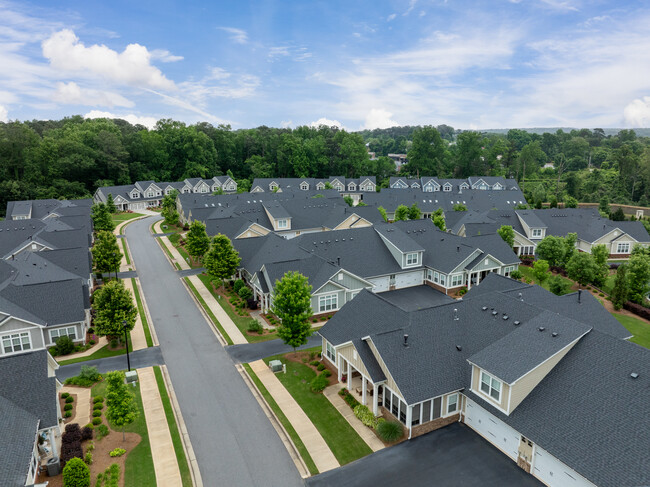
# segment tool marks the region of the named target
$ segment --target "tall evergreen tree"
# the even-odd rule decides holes
[[[617,272],[611,297],[614,309],[619,310],[623,308],[624,304],[628,301],[629,287],[627,277],[626,265],[621,265],[617,270]]]
[[[115,228],[115,225],[111,217],[111,213],[109,211],[107,206],[103,203],[94,204],[91,208],[91,217],[93,225],[95,231],[108,231],[112,232]]]

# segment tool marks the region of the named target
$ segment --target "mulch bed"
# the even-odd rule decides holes
[[[317,375],[321,373],[317,368],[317,366],[312,366],[309,362],[316,360],[318,360],[333,374],[328,379],[328,386],[338,383],[337,372],[326,360],[321,360],[316,354],[312,360],[309,355],[315,352],[312,352],[297,351],[299,352],[289,352],[283,356],[286,360],[299,363],[312,369]]]
[[[74,401],[71,403],[73,407],[71,411],[72,412],[72,416],[68,418],[64,418],[64,422],[67,424],[68,423],[74,422],[77,415],[78,398],[77,394],[70,393],[70,397],[73,397]],[[61,394],[59,394],[60,410],[62,414],[65,414],[64,407],[66,403],[65,400],[61,398]],[[79,425],[82,427],[85,425]]]

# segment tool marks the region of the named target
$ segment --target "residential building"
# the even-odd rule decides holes
[[[400,154],[390,153],[386,156],[393,160],[395,164],[395,168],[398,173],[401,169],[404,164],[408,163],[407,154]]]
[[[324,190],[328,184],[334,189],[345,195],[355,195],[361,193],[376,191],[376,178],[373,176],[363,176],[359,178],[347,178],[340,176],[332,176],[328,178],[254,178],[251,188],[251,193],[277,192],[296,191]]]
[[[473,176],[466,179],[446,179],[434,177],[423,177],[419,178],[403,177],[398,176],[390,178],[389,185],[390,189],[417,189],[423,192],[455,192],[472,189],[477,190],[491,190],[495,191],[506,190],[519,190],[519,186],[513,178],[507,179],[501,176]]]

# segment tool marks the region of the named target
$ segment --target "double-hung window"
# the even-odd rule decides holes
[[[279,219],[277,223],[278,229],[286,229],[288,226],[288,220],[286,219]]]
[[[2,345],[4,353],[10,353],[32,349],[31,344],[30,336],[29,332],[22,332],[9,335],[5,335],[1,337]]]
[[[501,386],[501,382],[494,378],[484,372],[481,372],[481,381],[480,388],[483,393],[498,402],[500,402]]]
[[[455,394],[449,395],[447,399],[447,414],[450,414],[456,412],[458,408],[458,395],[456,392]]]
[[[303,182],[300,187],[301,190],[308,190],[309,188],[309,184],[305,182]]]
[[[50,330],[50,334],[51,342],[55,343],[57,339],[63,336],[68,336],[72,340],[76,340],[76,330],[74,326],[72,327],[68,327]]]
[[[334,363],[336,363],[336,352],[333,346],[328,342],[326,342],[326,356]]]
[[[413,252],[415,253],[407,253],[406,256],[406,264],[407,266],[416,265],[418,264],[418,253]]]
[[[628,254],[630,251],[630,243],[628,242],[621,242],[617,244],[617,254]]]
[[[324,296],[319,296],[319,312],[325,312],[333,310],[338,309],[338,298],[337,294],[332,294]]]
[[[455,274],[451,276],[451,287],[455,287],[462,286],[463,284],[463,274]]]
[[[532,231],[532,238],[540,238],[542,235],[542,229],[540,228],[533,228]]]

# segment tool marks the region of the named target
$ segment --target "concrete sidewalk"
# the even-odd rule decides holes
[[[90,412],[91,408],[90,404],[91,402],[91,389],[87,388],[68,386],[62,386],[61,393],[75,394],[77,397],[75,407],[75,415],[72,421],[76,423],[82,428],[91,422]]]
[[[134,351],[143,349],[147,347],[146,337],[144,332],[144,328],[142,322],[139,311],[138,312],[133,330],[130,333],[132,349]],[[138,306],[135,297],[135,291],[131,279],[122,279],[125,288],[131,292],[134,305]],[[140,297],[144,309],[145,307],[144,298],[141,292]]]
[[[164,245],[172,256],[172,266],[174,266],[174,262],[179,264],[181,270],[187,270],[191,268],[187,262],[173,245],[167,236],[159,237],[160,243]],[[165,254],[168,259],[170,255]]]
[[[124,236],[122,239],[118,239],[118,245],[122,254],[120,265],[120,272],[126,272],[130,271],[135,270],[135,266],[129,249],[128,242]],[[127,261],[126,255],[129,255],[129,264]]]
[[[355,430],[359,435],[374,452],[386,448],[382,441],[378,438],[370,428],[366,426],[355,416],[353,411],[338,393],[341,388],[341,384],[335,384],[324,389],[323,393],[332,404],[346,420]]]
[[[244,344],[248,342],[242,333],[229,316],[224,310],[209,290],[205,286],[198,276],[194,275],[195,276],[188,276],[189,281],[192,283],[226,332],[234,344]]]
[[[255,373],[271,395],[285,415],[306,447],[316,466],[321,473],[341,466],[319,432],[299,405],[262,359],[249,364]]]
[[[138,370],[138,376],[145,417],[149,435],[149,439],[156,478],[157,487],[182,487],[182,480],[173,444],[153,368],[148,367]]]

